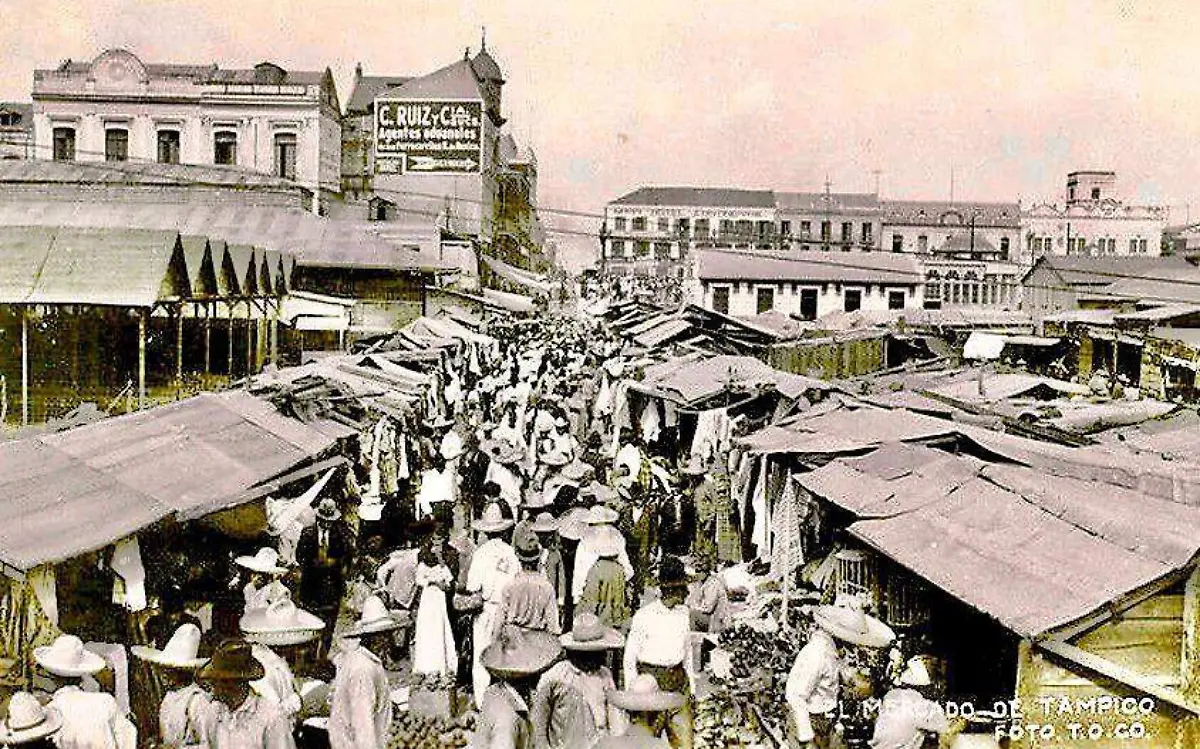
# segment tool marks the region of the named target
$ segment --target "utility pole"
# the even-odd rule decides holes
[[[954,167],[951,163],[950,172],[950,202],[953,203],[955,199],[955,180]]]
[[[874,177],[874,191],[877,198],[880,193],[880,177],[883,171],[877,168],[872,170],[872,173]]]

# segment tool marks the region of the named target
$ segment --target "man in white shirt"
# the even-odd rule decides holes
[[[809,640],[797,655],[786,682],[785,696],[790,712],[790,733],[801,746],[819,749],[829,749],[834,732],[843,665],[838,641],[854,645],[879,648],[889,644],[895,635],[886,625],[858,610],[842,606],[819,606],[814,609],[813,616],[817,626]]]
[[[387,646],[391,632],[399,626],[379,597],[370,597],[364,604],[359,621],[343,635],[346,639],[345,646],[337,661],[337,672],[332,687],[328,734],[331,749],[387,749],[393,715],[387,674],[376,652]]]
[[[468,592],[479,594],[482,600],[482,608],[475,618],[473,626],[473,685],[475,698],[480,700],[490,682],[490,676],[480,661],[483,651],[491,641],[496,619],[503,597],[504,588],[521,568],[514,550],[507,540],[506,535],[513,526],[513,521],[503,517],[499,505],[493,503],[488,505],[480,519],[473,524],[474,529],[486,535],[489,539],[479,546],[472,555],[466,586]]]
[[[240,640],[228,640],[219,647],[212,659],[199,673],[199,679],[208,683],[216,701],[213,733],[209,741],[209,749],[295,749],[291,722],[277,706],[251,689],[250,683],[265,677],[265,668],[254,658],[250,644]]]
[[[53,695],[51,704],[63,717],[61,730],[53,739],[59,749],[135,749],[137,742],[137,730],[127,715],[123,714],[113,696],[99,690],[94,676],[106,668],[105,660],[100,656],[85,649],[81,640],[73,635],[62,635],[52,645],[35,648],[33,656],[40,667],[55,677],[55,682],[61,685]]]
[[[584,521],[588,527],[578,546],[575,556],[572,580],[572,593],[575,604],[580,602],[590,570],[600,557],[598,550],[615,544],[620,550],[617,559],[625,570],[627,578],[632,578],[634,570],[629,557],[625,538],[615,526],[619,516],[615,510],[603,505],[594,505],[589,511]]]
[[[691,614],[684,602],[687,595],[687,576],[682,562],[676,557],[666,556],[660,565],[659,584],[661,598],[642,607],[632,618],[623,659],[624,684],[632,685],[639,674],[650,674],[663,690],[682,693],[688,697],[687,703],[669,714],[667,733],[672,747],[691,747],[693,738],[692,691],[692,676],[687,669]]]

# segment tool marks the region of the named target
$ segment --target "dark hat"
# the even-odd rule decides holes
[[[665,556],[660,564],[659,579],[659,585],[660,589],[686,587],[688,584],[687,574],[683,563],[678,557],[672,556]]]
[[[341,513],[337,506],[337,504],[332,498],[327,498],[322,500],[316,512],[317,518],[332,522],[341,518]]]
[[[563,652],[558,639],[549,633],[523,629],[514,625],[505,625],[482,652],[480,659],[481,665],[497,678],[520,678],[540,673],[550,667]]]
[[[519,559],[523,561],[535,561],[540,558],[542,549],[539,541],[533,529],[532,524],[526,520],[516,526],[513,537],[513,544],[514,550]]]
[[[606,626],[595,614],[588,612],[582,612],[575,616],[572,629],[569,633],[564,634],[559,638],[563,647],[568,650],[591,652],[622,648],[624,644],[624,638],[616,629]]]
[[[199,671],[198,678],[205,681],[233,680],[238,681],[254,681],[264,678],[265,669],[253,655],[251,644],[244,640],[234,639],[223,642],[214,653],[212,659]]]

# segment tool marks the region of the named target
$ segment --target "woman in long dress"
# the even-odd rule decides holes
[[[421,591],[418,608],[413,648],[413,672],[419,674],[452,675],[456,672],[457,662],[456,648],[447,611],[447,590],[451,589],[454,579],[450,570],[430,545],[421,550],[415,575],[415,583]]]

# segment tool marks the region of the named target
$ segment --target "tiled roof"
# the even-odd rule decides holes
[[[775,203],[774,193],[768,190],[750,190],[727,188],[688,187],[642,187],[611,202],[612,205],[679,206],[698,207],[725,207],[774,208]]]
[[[427,75],[411,79],[399,86],[390,88],[377,95],[389,98],[410,99],[445,98],[482,99],[480,84],[472,67],[470,61],[463,59],[442,68]]]
[[[814,257],[799,257],[794,254],[784,255],[774,253],[707,251],[695,251],[697,259],[696,277],[702,280],[801,282],[805,281],[828,282],[915,284],[924,280],[916,258],[910,255],[887,253],[857,253],[850,257],[823,253]]]
[[[363,76],[356,79],[346,107],[346,114],[363,114],[373,110],[375,97],[389,89],[402,85],[413,79],[411,77],[391,76]]]
[[[817,212],[827,210],[877,210],[882,206],[876,193],[829,193],[783,192],[775,191],[776,205],[781,211],[798,212]]]
[[[925,226],[960,225],[969,225],[972,216],[976,217],[975,226],[996,226],[1018,228],[1020,220],[1020,208],[1018,203],[1005,203],[930,201],[907,201],[890,200],[882,202],[885,223]]]
[[[1125,257],[1105,256],[1101,257],[1075,255],[1071,256],[1044,256],[1037,264],[1055,270],[1065,283],[1073,285],[1099,285],[1108,284],[1127,276],[1138,276],[1153,280],[1172,280],[1184,276],[1200,274],[1200,270],[1182,257]]]

